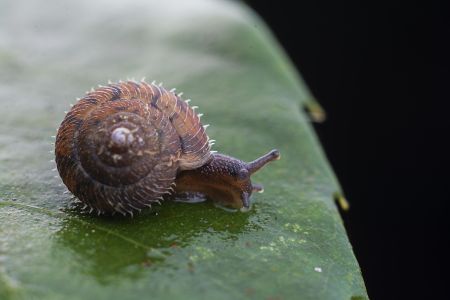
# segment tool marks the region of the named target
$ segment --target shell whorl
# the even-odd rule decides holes
[[[211,159],[210,142],[199,117],[190,106],[177,95],[157,85],[144,82],[127,81],[100,87],[88,93],[74,105],[61,124],[56,137],[55,150],[57,168],[63,181],[70,191],[91,209],[96,209],[98,213],[112,214],[116,212],[124,214],[131,214],[161,200],[163,195],[171,193],[177,173],[182,170],[188,170],[200,167]]]

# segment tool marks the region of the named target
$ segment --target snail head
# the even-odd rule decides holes
[[[251,182],[251,175],[263,167],[269,162],[280,159],[280,154],[278,150],[274,150],[251,162],[247,163],[235,158],[221,154],[214,154],[211,161],[198,169],[181,172],[177,178],[177,184],[176,188],[179,193],[185,190],[197,191],[204,194],[213,200],[225,206],[235,208],[242,208],[246,209],[250,207],[250,197],[253,192],[263,192],[263,186],[259,184],[255,184]]]
[[[236,207],[250,208],[250,203],[249,199],[252,193],[255,192],[261,193],[265,190],[261,184],[256,184],[251,182],[251,175],[253,174],[270,162],[276,160],[280,159],[280,154],[278,150],[273,150],[268,153],[251,162],[247,163],[240,161],[236,159],[236,165],[240,166],[239,170],[234,177],[234,182],[240,192],[238,198],[233,201]],[[233,186],[233,182],[229,181],[229,185]]]

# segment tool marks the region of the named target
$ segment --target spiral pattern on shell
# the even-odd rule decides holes
[[[55,150],[57,168],[64,183],[72,193],[86,205],[99,213],[113,214],[117,212],[124,214],[131,214],[163,199],[163,195],[171,193],[178,171],[199,168],[211,159],[209,139],[199,117],[190,106],[172,91],[168,91],[153,83],[127,81],[100,87],[88,93],[74,105],[61,124],[56,137]]]

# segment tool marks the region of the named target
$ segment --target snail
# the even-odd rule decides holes
[[[199,193],[226,206],[234,208],[248,208],[251,193],[264,190],[261,185],[251,183],[250,176],[269,162],[278,159],[280,155],[278,150],[273,150],[261,157],[249,163],[210,150],[213,143],[205,132],[208,125],[203,126],[200,120],[202,115],[195,113],[196,106],[189,106],[189,100],[182,100],[181,94],[176,94],[174,89],[168,91],[159,84],[142,82],[130,81],[109,84],[90,91],[74,105],[66,115],[57,132],[55,144],[55,160],[60,177],[71,193],[76,197],[92,212],[110,215],[117,213],[130,215],[165,199],[167,195],[186,193]]]

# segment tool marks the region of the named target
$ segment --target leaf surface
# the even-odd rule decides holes
[[[340,189],[319,145],[303,106],[318,107],[309,91],[263,23],[241,3],[216,0],[166,1],[61,1],[19,1],[5,0],[0,6],[0,299],[342,299],[367,299],[364,283],[332,196]],[[209,202],[196,204],[164,203],[161,207],[133,218],[90,216],[70,208],[71,199],[54,169],[51,138],[71,103],[92,86],[130,77],[163,81],[167,88],[175,87],[205,114],[201,121],[212,124],[207,133],[216,141],[215,150],[249,161],[274,148],[279,148],[283,157],[254,176],[253,181],[265,184],[265,193],[253,195],[253,208],[247,213],[231,213],[218,208]]]

